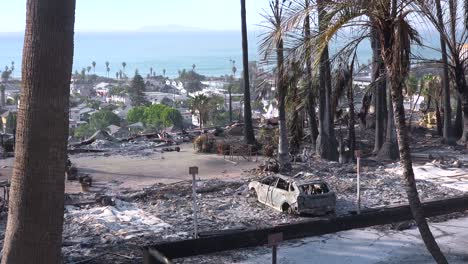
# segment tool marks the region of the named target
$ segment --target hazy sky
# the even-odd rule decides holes
[[[190,27],[215,30],[240,30],[240,0],[77,0],[76,19],[76,31],[130,31],[148,27],[170,25],[175,24]],[[3,12],[0,16],[0,32],[16,32],[23,31],[25,26],[26,0],[6,0],[2,5]],[[247,15],[248,23],[251,28],[261,22],[262,18],[259,14],[263,9],[268,7],[268,0],[247,0]]]

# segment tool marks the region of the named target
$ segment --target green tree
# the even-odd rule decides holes
[[[90,127],[95,130],[100,130],[104,129],[110,125],[115,125],[120,126],[121,118],[114,113],[108,110],[102,110],[90,116],[89,123]]]
[[[96,63],[94,60],[92,63],[93,71],[94,75],[95,73]]]
[[[135,107],[130,110],[129,111],[127,115],[127,119],[129,123],[134,123],[141,122],[146,123],[145,116],[145,109],[148,107],[142,106],[137,106],[139,107]]]
[[[96,130],[92,128],[89,124],[84,124],[86,125],[82,125],[76,129],[75,129],[74,133],[74,137],[79,138],[86,138],[92,136],[96,131]]]
[[[181,114],[178,110],[175,109],[170,107],[166,107],[166,109],[164,109],[161,117],[165,126],[168,127],[172,125],[177,128],[183,128],[183,118]]]
[[[129,96],[133,106],[140,106],[145,105],[149,102],[146,101],[144,93],[145,89],[145,84],[143,79],[141,75],[140,75],[137,70],[134,77],[128,90]]]

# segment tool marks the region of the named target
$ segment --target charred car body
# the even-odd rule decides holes
[[[256,194],[258,201],[282,212],[306,214],[326,214],[335,210],[336,196],[334,192],[330,191],[327,184],[322,179],[316,179],[304,181],[296,180],[297,179],[279,175],[275,176],[268,176],[259,181],[254,181],[249,184],[249,189]]]

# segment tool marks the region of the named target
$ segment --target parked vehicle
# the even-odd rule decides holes
[[[260,202],[280,211],[289,213],[310,214],[324,214],[334,212],[336,201],[336,194],[330,190],[327,183],[320,179],[315,179],[306,181],[302,181],[292,178],[280,175],[276,176],[269,176],[259,181],[254,181],[249,184],[249,190],[255,193],[259,202]]]

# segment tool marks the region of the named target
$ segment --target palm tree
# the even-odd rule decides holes
[[[191,107],[192,113],[198,115],[200,129],[203,129],[203,127],[206,121],[207,115],[209,111],[210,105],[210,98],[202,94],[194,97],[191,103]]]
[[[323,158],[334,161],[338,160],[337,143],[334,132],[334,124],[331,101],[331,75],[328,46],[324,46],[320,56],[319,71],[319,99],[320,103],[319,112],[319,118],[320,122],[319,129],[319,136],[317,140],[317,148],[316,152]],[[325,6],[327,3],[323,0],[317,0],[317,10],[318,16],[319,32],[323,32],[328,26],[328,17]]]
[[[380,36],[382,58],[386,67],[391,93],[400,156],[409,204],[414,218],[426,247],[437,263],[448,263],[444,255],[443,255],[430,230],[422,209],[416,185],[412,164],[407,127],[403,102],[403,87],[409,72],[411,45],[411,41],[419,41],[416,30],[407,22],[407,16],[412,13],[410,8],[420,8],[412,2],[414,1],[406,0],[370,1],[352,0],[340,2],[332,2],[328,8],[333,12],[327,30],[321,31],[319,40],[328,42],[340,28],[358,26],[362,28],[365,25],[375,27]],[[376,22],[371,24],[360,23],[367,18]],[[320,49],[327,44],[325,42]]]
[[[277,95],[279,118],[278,116],[279,128],[278,160],[282,171],[288,171],[291,169],[291,165],[289,157],[289,152],[288,133],[287,129],[285,104],[287,93],[287,86],[285,83],[285,66],[283,24],[285,20],[284,14],[286,2],[278,0],[271,0],[270,5],[271,15],[267,14],[263,16],[267,21],[266,28],[270,31],[265,34],[260,46],[261,51],[264,55],[265,60],[273,56],[276,60],[276,91]]]
[[[440,34],[441,39],[445,42],[448,52],[447,54],[449,58],[448,65],[451,71],[454,82],[453,83],[462,101],[463,121],[463,131],[460,140],[463,143],[468,142],[468,84],[465,76],[465,72],[468,56],[463,56],[461,43],[468,43],[468,35],[466,31],[467,25],[466,15],[462,18],[457,15],[458,9],[459,1],[452,0],[448,1],[448,22],[443,22],[443,17],[440,19],[439,11],[447,9],[439,6],[437,1],[435,5],[430,1],[417,0],[418,6],[421,8],[422,12],[433,25]],[[449,101],[447,88],[444,85],[444,110]],[[449,138],[449,143],[452,143]]]
[[[27,18],[23,57],[23,70],[21,102],[22,106],[19,110],[16,133],[15,162],[11,185],[8,219],[2,255],[2,263],[62,263],[62,233],[64,202],[64,177],[67,152],[68,122],[68,113],[62,110],[69,107],[69,93],[73,59],[73,44],[75,1],[45,0],[27,0]],[[58,111],[50,114],[51,105]]]
[[[248,55],[248,39],[247,32],[246,13],[246,9],[245,0],[241,0],[241,16],[242,24],[241,22],[242,34],[242,41],[243,63],[244,99],[244,140],[246,144],[255,144],[255,139],[252,121],[251,101],[250,94],[250,87]],[[235,76],[235,70],[234,73]]]
[[[106,65],[107,77],[109,77],[109,73],[110,69],[109,67],[110,63],[107,61],[106,60],[105,65]]]
[[[150,78],[153,74],[153,69],[154,68],[150,67]]]
[[[165,78],[166,73],[166,69],[163,69],[163,75]]]
[[[443,67],[442,81],[443,83],[443,102],[444,116],[443,136],[445,143],[450,144],[455,143],[452,137],[451,132],[452,125],[451,124],[451,117],[450,92],[449,69],[447,46],[443,34],[439,33],[440,37],[440,42]],[[444,28],[444,22],[441,4],[441,0],[434,0],[436,8],[437,23],[439,23],[439,27]]]
[[[93,71],[94,75],[96,73],[95,70],[96,66],[96,62],[94,60],[92,63]]]
[[[125,74],[125,69],[127,65],[126,62],[122,62],[123,71]]]
[[[375,135],[374,148],[373,153],[379,153],[384,142],[384,132],[386,116],[385,114],[386,112],[386,79],[384,78],[385,66],[381,55],[381,51],[380,38],[379,34],[373,26],[370,30],[371,30],[371,36],[372,58],[372,82],[375,86],[374,90],[375,104],[375,121],[376,119],[375,128]]]
[[[91,66],[87,66],[87,69],[86,67],[88,74],[88,76],[92,68]]]
[[[194,63],[192,66],[192,72],[194,72],[196,67],[196,65]]]
[[[306,12],[304,23],[304,43],[305,47],[306,67],[307,96],[307,109],[309,128],[310,137],[312,146],[310,147],[315,151],[317,145],[318,129],[316,111],[316,104],[315,100],[316,96],[315,91],[313,84],[312,54],[311,37],[310,12],[308,12],[310,5],[310,0],[305,0],[303,9],[307,11]]]

